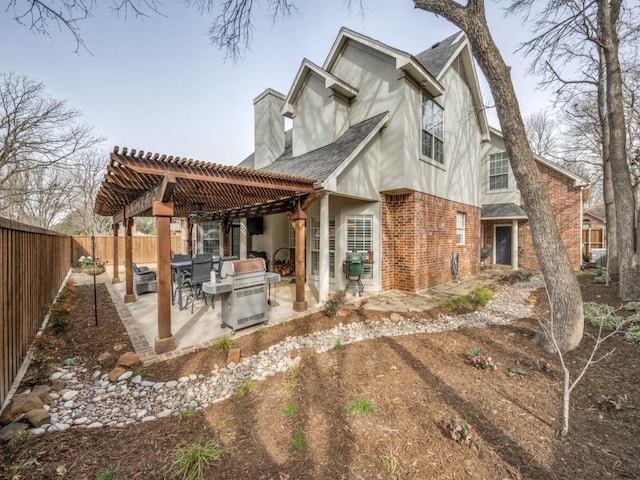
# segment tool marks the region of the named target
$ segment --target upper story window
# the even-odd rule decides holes
[[[508,170],[509,160],[506,151],[489,155],[489,190],[501,190],[508,189]]]
[[[443,123],[443,109],[431,99],[423,95],[422,104],[422,143],[421,154],[441,164],[444,164],[443,153],[444,132]]]

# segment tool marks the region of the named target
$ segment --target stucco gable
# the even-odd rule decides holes
[[[286,97],[282,112],[284,116],[291,118],[295,115],[295,107],[298,99],[304,88],[306,82],[309,75],[315,75],[324,81],[325,88],[331,89],[336,94],[349,101],[353,100],[358,95],[358,90],[315,64],[307,59],[303,59],[294,81]]]
[[[371,38],[343,27],[340,31],[323,65],[323,69],[328,72],[332,72],[334,66],[340,57],[346,45],[350,42],[355,42],[362,46],[391,57],[394,60],[396,68],[403,71],[409,75],[431,95],[437,97],[443,94],[444,90],[442,86],[424,67],[417,59],[410,54],[390,46]]]
[[[262,170],[278,173],[295,172],[296,176],[313,179],[317,182],[322,183],[339,174],[344,168],[371,140],[388,122],[388,112],[384,112],[351,127],[333,143],[296,157],[291,155],[291,135],[285,136],[285,152],[282,156]],[[249,161],[250,156],[245,161]]]

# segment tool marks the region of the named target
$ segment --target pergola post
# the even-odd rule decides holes
[[[293,306],[294,311],[300,312],[309,308],[305,298],[305,281],[306,277],[305,266],[306,223],[307,213],[298,200],[295,211],[289,215],[295,234],[295,299]]]
[[[136,301],[136,296],[133,290],[133,272],[132,265],[133,261],[132,230],[134,222],[132,218],[125,218],[125,280],[126,292],[124,298],[124,303],[130,303]]]
[[[227,216],[220,221],[221,228],[223,235],[223,256],[227,256],[231,255],[231,236],[230,234],[231,230],[232,222]]]
[[[119,273],[119,261],[118,240],[119,224],[115,222],[112,227],[113,229],[113,271],[112,284],[116,284],[120,282]]]
[[[176,349],[175,338],[171,332],[171,271],[170,267],[171,249],[171,240],[170,221],[174,211],[172,202],[167,202],[153,201],[153,214],[156,218],[157,226],[157,280],[158,286],[157,309],[158,334],[155,338],[154,345],[155,352],[159,354],[168,352]]]

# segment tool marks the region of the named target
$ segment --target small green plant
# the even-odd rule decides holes
[[[533,271],[526,269],[522,269],[514,272],[510,275],[510,278],[514,280],[516,282],[529,282],[533,276]]]
[[[53,334],[60,335],[66,331],[71,313],[72,307],[65,301],[58,301],[51,306],[49,320],[49,325]]]
[[[507,375],[512,378],[517,377],[523,376],[527,375],[527,371],[520,367],[512,367],[514,368],[509,368],[507,371]]]
[[[607,280],[607,272],[606,268],[600,267],[598,267],[594,276],[594,283],[601,284],[605,284]]]
[[[494,370],[497,368],[495,363],[491,356],[487,356],[480,354],[480,351],[476,348],[471,348],[467,353],[467,357],[470,364],[476,368],[481,369],[487,369]]]
[[[370,413],[374,411],[374,407],[371,401],[367,399],[358,399],[344,408],[344,411],[347,415],[354,416],[362,414]]]
[[[119,469],[111,467],[106,468],[96,475],[95,480],[113,480]]]
[[[31,364],[29,370],[29,375],[33,383],[42,383],[48,380],[49,377],[57,365],[55,361],[59,347],[61,346],[61,340],[57,337],[51,334],[44,333],[35,337],[30,353]]]
[[[30,458],[23,462],[19,463],[15,463],[10,466],[9,469],[10,478],[20,478],[19,475],[22,470],[28,467],[37,463],[37,460],[34,458]]]
[[[640,343],[640,325],[632,325],[627,331],[625,334],[624,338],[627,342],[632,343],[636,343],[634,344]]]
[[[289,418],[295,414],[299,407],[298,406],[295,402],[290,402],[285,405],[282,410],[283,413],[286,418]]]
[[[536,368],[540,371],[545,373],[549,373],[553,371],[554,370],[554,366],[551,361],[547,360],[542,357],[540,357],[540,358],[536,360]]]
[[[480,286],[473,290],[472,294],[472,298],[475,303],[480,305],[485,306],[493,299],[494,293],[489,287],[485,286]]]
[[[222,458],[231,452],[223,447],[219,441],[208,441],[203,443],[199,442],[176,449],[171,456],[171,463],[168,468],[168,472],[171,478],[185,480],[199,480],[204,478],[204,473],[206,469],[221,462]]]
[[[298,452],[302,450],[306,447],[306,444],[302,431],[299,430],[295,432],[290,444],[291,449],[294,451]]]
[[[179,424],[183,419],[195,416],[197,412],[196,409],[189,407],[184,407],[179,410],[179,411],[174,413],[174,418],[175,416],[178,421]]]
[[[611,328],[617,328],[625,320],[616,314],[614,308],[608,305],[591,302],[586,302],[583,304],[584,318],[589,324],[596,327]]]
[[[324,315],[330,318],[335,318],[339,309],[342,304],[344,300],[344,292],[336,292],[325,304],[324,309]]]
[[[398,463],[394,453],[391,449],[388,453],[380,455],[377,459],[377,463],[380,468],[385,475],[389,477],[392,477],[396,471],[398,466]]]
[[[220,428],[224,427],[225,426],[231,421],[232,417],[228,415],[223,417],[222,417],[214,422],[213,421],[213,426]]]
[[[288,321],[280,321],[278,325],[281,326],[286,326],[288,325]]]
[[[19,445],[33,437],[33,433],[29,430],[25,430],[14,437],[7,443],[11,447],[15,447]]]
[[[211,347],[214,352],[223,352],[227,351],[235,346],[235,341],[230,336],[226,335],[216,341]]]
[[[462,310],[469,311],[469,312],[474,310],[474,306],[471,300],[465,296],[455,296],[441,303],[439,307],[452,311],[460,309]]]
[[[623,308],[628,311],[639,312],[640,312],[640,302],[636,301],[632,301],[623,305]]]
[[[337,350],[341,350],[344,348],[340,340],[338,339],[334,342],[333,350],[339,351]]]
[[[267,333],[267,329],[263,327],[256,331],[256,333],[260,336],[265,335]]]
[[[243,397],[248,393],[259,388],[259,384],[257,381],[245,378],[242,382],[234,391],[234,396],[239,397]]]
[[[463,422],[459,422],[455,421],[448,425],[449,436],[459,444],[470,444],[473,439],[473,427],[469,423]]]
[[[601,395],[601,396],[597,403],[599,408],[602,410],[622,410],[627,400],[627,395],[617,395],[615,398],[611,396],[607,395]]]
[[[144,376],[145,372],[146,371],[144,366],[140,364],[133,367],[132,370],[134,376]]]

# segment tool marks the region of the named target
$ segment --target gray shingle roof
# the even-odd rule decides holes
[[[605,207],[604,203],[600,203],[592,206],[584,210],[584,214],[590,215],[604,222],[606,221],[606,218]]]
[[[386,116],[386,111],[351,127],[333,143],[296,157],[292,157],[292,137],[291,130],[285,132],[285,152],[271,164],[259,170],[277,173],[287,173],[291,175],[295,172],[295,176],[313,179],[318,182],[323,182],[340,166]],[[253,154],[241,162],[238,166],[253,168],[254,163]]]
[[[459,43],[453,43],[456,38],[460,35],[460,31],[435,44],[430,48],[416,55],[415,57],[431,75],[437,78],[459,45]]]
[[[527,213],[522,207],[512,203],[504,203],[502,204],[492,204],[482,205],[481,219],[502,218],[527,218]]]

